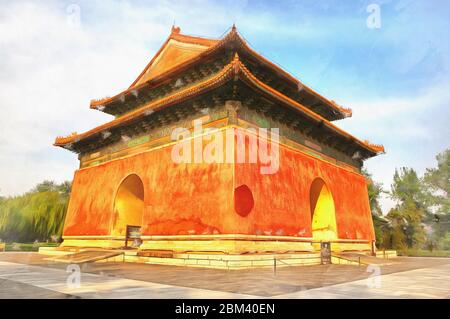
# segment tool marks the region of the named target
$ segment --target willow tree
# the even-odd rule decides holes
[[[66,182],[59,184],[49,181],[45,181],[39,184],[30,191],[20,196],[2,198],[0,201],[0,239],[10,242],[12,241],[23,242],[44,241],[61,236],[70,193],[70,183]]]

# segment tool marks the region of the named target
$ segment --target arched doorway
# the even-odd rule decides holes
[[[312,225],[312,236],[314,241],[331,241],[337,239],[337,231],[334,201],[331,193],[324,181],[320,178],[316,178],[311,185],[310,194],[310,202]]]
[[[136,174],[131,174],[122,181],[117,190],[114,202],[114,216],[112,226],[111,235],[116,236],[126,236],[127,226],[141,226],[144,208],[144,189],[142,181]]]

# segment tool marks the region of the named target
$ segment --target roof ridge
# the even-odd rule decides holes
[[[176,32],[172,31],[172,32],[169,37],[169,38],[177,40],[182,42],[186,41],[189,43],[204,45],[210,46],[215,44],[220,41],[220,39],[216,39],[198,36],[195,36],[186,34],[182,34],[178,31],[179,32]],[[179,26],[178,29],[179,30]]]
[[[218,49],[224,43],[238,33],[232,30],[225,35],[222,39],[213,41],[217,41],[216,45],[212,46],[206,50],[202,52],[194,58],[186,61],[177,66],[177,68],[172,68],[161,74],[157,77],[149,80],[136,86],[131,85],[130,87],[123,91],[111,97],[108,96],[103,98],[97,99],[91,99],[90,104],[90,108],[94,109],[100,106],[105,103],[109,103],[116,98],[123,94],[127,94],[133,91],[133,90],[137,90],[153,81],[154,80],[163,77],[168,74],[174,73],[179,68],[185,65],[189,65],[190,63],[194,63],[196,59],[203,56],[208,54],[208,53]],[[139,77],[137,78],[135,82],[143,75],[148,68],[146,67]],[[155,58],[159,53],[158,51],[155,55]],[[151,61],[147,66],[150,66]],[[170,35],[168,39],[166,42],[170,39]],[[160,48],[164,47],[165,43],[164,45]]]
[[[133,88],[141,78],[145,75],[148,70],[153,64],[158,56],[162,53],[163,50],[172,39],[175,40],[186,43],[201,45],[209,47],[214,46],[219,40],[194,36],[187,35],[181,34],[181,29],[173,24],[171,32],[166,40],[150,61],[136,79],[132,83],[127,90]]]
[[[350,117],[352,114],[352,110],[338,105],[334,100],[330,100],[320,94],[303,83],[298,79],[282,68],[269,60],[262,55],[255,51],[239,33],[234,23],[229,32],[228,32],[220,39],[215,40],[199,37],[180,34],[181,28],[173,26],[171,33],[160,49],[155,55],[150,62],[132,84],[129,88],[113,96],[95,100],[96,99],[91,100],[90,107],[93,108],[104,108],[103,104],[112,102],[115,99],[124,94],[128,94],[134,90],[138,90],[154,80],[163,78],[169,74],[175,73],[180,69],[194,63],[203,57],[208,55],[221,47],[228,41],[237,40],[252,54],[269,66],[279,71],[286,77],[323,101],[325,104],[339,112],[345,117]],[[196,56],[183,62],[182,63],[167,70],[156,77],[148,80],[136,86],[136,84],[148,70],[156,58],[171,39],[182,39],[180,38],[187,39],[198,41],[203,41],[198,39],[208,40],[214,42],[210,47]]]

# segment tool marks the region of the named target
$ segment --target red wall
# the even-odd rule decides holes
[[[64,228],[64,236],[89,235],[109,235],[110,221],[112,216],[115,193],[122,180],[130,174],[135,173],[142,179],[144,186],[144,199],[145,207],[142,234],[147,235],[233,233],[234,226],[226,217],[232,209],[232,176],[233,172],[232,164],[174,164],[171,158],[171,148],[169,147],[106,163],[95,167],[78,170],[75,174],[70,202]]]
[[[318,177],[323,179],[332,193],[335,205],[338,234],[340,239],[374,239],[374,234],[368,200],[367,188],[364,177],[296,151],[280,146],[280,160],[279,171],[272,175],[261,175],[260,164],[236,164],[233,170],[233,164],[174,164],[171,158],[171,147],[160,149],[76,171],[74,178],[72,192],[64,229],[64,236],[91,235],[109,235],[114,202],[115,192],[124,178],[133,173],[137,174],[143,181],[145,194],[144,201],[145,205],[142,235],[211,234],[248,234],[283,235],[305,237],[311,237],[311,217],[309,200],[311,183]],[[253,208],[247,215],[236,213],[233,198],[234,188],[246,183],[253,195]]]
[[[330,190],[334,199],[338,237],[342,239],[374,239],[374,234],[368,198],[366,182],[363,176],[281,145],[279,146],[280,161],[279,169],[276,174],[264,175],[260,173],[260,167],[268,164],[236,164],[235,171],[235,186],[246,185],[251,189],[254,199],[254,210],[245,217],[239,216],[236,226],[236,233],[297,236],[302,237],[311,237],[310,187],[315,178],[322,178]]]

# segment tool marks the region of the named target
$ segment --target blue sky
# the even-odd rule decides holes
[[[180,1],[10,1],[0,0],[0,195],[20,194],[44,179],[64,180],[71,179],[78,163],[75,155],[52,146],[55,136],[84,131],[109,120],[109,116],[89,109],[89,100],[113,94],[127,87],[140,72],[167,37],[174,20],[183,33],[218,38],[234,23],[252,47],[322,94],[353,110],[354,117],[335,123],[358,137],[385,145],[387,154],[368,160],[365,165],[388,190],[395,167],[410,166],[422,173],[426,167],[435,166],[434,155],[449,147],[450,89],[450,1]],[[366,9],[371,3],[380,7],[381,28],[368,28],[366,22],[370,14]],[[392,207],[392,202],[385,198],[382,203],[385,209]]]

